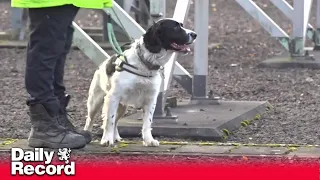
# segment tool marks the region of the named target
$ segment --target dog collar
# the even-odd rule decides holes
[[[118,55],[116,61],[114,62],[115,66],[115,70],[120,72],[124,70],[128,72],[139,76],[148,78],[153,77],[153,73],[150,73],[142,72],[136,67],[128,63],[126,56],[120,55]]]
[[[155,65],[149,62],[144,60],[143,56],[141,54],[141,45],[139,44],[137,44],[137,54],[141,62],[150,70],[162,70],[164,69],[163,66],[157,65]]]

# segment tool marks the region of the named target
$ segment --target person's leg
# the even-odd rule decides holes
[[[68,94],[66,94],[66,89],[64,85],[64,73],[65,63],[67,55],[70,51],[72,43],[74,29],[71,22],[68,27],[67,30],[66,43],[64,49],[64,51],[59,58],[56,63],[54,71],[54,79],[53,83],[54,91],[55,96],[59,98],[58,99],[60,103],[60,110],[59,123],[64,126],[64,127],[82,135],[86,138],[87,143],[90,143],[92,138],[90,133],[82,130],[77,129],[68,118],[67,111],[66,109],[70,101],[71,96]]]
[[[64,80],[64,73],[65,63],[67,55],[70,51],[72,43],[74,28],[73,30],[72,22],[68,25],[67,30],[66,37],[66,41],[63,52],[59,58],[58,59],[55,66],[54,73],[54,80],[53,84],[54,88],[54,93],[58,98],[65,95],[66,88],[65,88],[63,80]]]
[[[79,148],[84,147],[86,143],[84,137],[78,134],[69,131],[65,128],[57,123],[57,118],[59,115],[60,103],[54,92],[54,88],[53,84],[54,80],[54,70],[59,57],[64,53],[64,49],[67,39],[67,30],[70,24],[76,15],[78,8],[71,5],[67,5],[57,7],[29,9],[30,27],[30,34],[27,52],[27,57],[25,81],[26,88],[31,97],[27,101],[27,105],[29,106],[32,128],[29,138],[29,145],[33,147],[41,147],[58,148],[62,147]]]

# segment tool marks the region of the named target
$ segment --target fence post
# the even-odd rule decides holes
[[[316,25],[315,36],[314,41],[315,45],[314,50],[320,50],[320,0],[317,0],[316,16]]]
[[[306,35],[309,17],[311,7],[312,3],[312,0],[294,0],[294,4],[293,17],[293,25],[292,38],[289,49],[292,57],[301,57],[305,56],[305,49],[304,51]]]

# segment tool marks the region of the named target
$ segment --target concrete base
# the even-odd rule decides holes
[[[310,53],[311,55],[312,56],[302,57],[291,57],[290,54],[285,54],[263,61],[260,65],[259,63],[258,67],[267,68],[303,68],[316,69],[320,69],[320,51],[314,51]]]
[[[166,155],[183,155],[192,156],[190,155],[201,156],[206,155],[210,156],[233,157],[244,157],[242,156],[251,157],[272,157],[279,156],[316,158],[320,157],[320,147],[316,145],[309,146],[311,145],[304,146],[285,144],[274,144],[270,145],[266,144],[248,144],[226,143],[208,143],[186,142],[161,142],[159,147],[144,147],[141,142],[124,142],[118,143],[113,147],[102,147],[97,140],[88,144],[84,149],[72,150],[72,155],[101,154],[141,154],[145,155],[149,154]],[[10,153],[12,147],[18,147],[27,150],[34,150],[33,148],[29,147],[26,139],[0,139],[0,152],[3,153],[5,152]],[[46,148],[45,148],[45,150],[51,150]]]
[[[191,99],[190,104],[199,105],[217,105],[221,104],[221,98],[219,97],[211,97],[213,98],[205,97],[191,97]]]
[[[155,137],[189,138],[194,139],[206,140],[223,141],[228,134],[228,132],[240,127],[242,122],[246,120],[252,120],[259,115],[267,110],[268,103],[266,102],[226,101],[222,101],[220,105],[198,105],[189,103],[189,100],[184,102],[178,103],[178,107],[171,109],[173,115],[178,115],[179,121],[171,120],[154,119],[153,122],[152,132]],[[119,132],[122,137],[141,137],[141,130],[143,121],[137,120],[142,115],[137,113],[127,117],[119,121]]]

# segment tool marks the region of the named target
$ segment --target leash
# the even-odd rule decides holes
[[[138,70],[139,69],[134,66],[129,64],[126,57],[123,52],[121,47],[118,42],[115,35],[112,22],[111,21],[111,16],[109,12],[107,12],[107,21],[108,37],[110,44],[112,48],[117,54],[117,60],[115,61],[116,67],[114,68],[118,71],[122,71],[124,70],[133,74],[144,77],[151,77],[153,76],[138,74],[140,73],[135,73],[134,70]],[[119,18],[113,9],[112,9],[117,18],[121,25],[123,30],[124,30],[127,35],[131,40],[132,43],[134,40],[129,36]],[[128,66],[128,68],[125,68],[124,65]],[[128,45],[130,42],[129,42],[124,45]]]
[[[108,38],[111,46],[114,51],[118,54],[122,56],[124,56],[124,54],[117,40],[114,32],[113,25],[111,20],[111,16],[110,12],[106,12],[107,16],[107,26]],[[131,41],[132,42],[135,40],[129,36],[128,32],[125,29],[120,19],[114,11],[112,8],[112,10],[113,12],[117,18],[117,19],[120,23],[121,27],[126,34],[127,36]]]
[[[115,62],[115,66],[116,64],[115,70],[119,71],[123,71],[124,70],[128,72],[139,76],[149,78],[154,76],[147,74],[143,74],[135,72],[140,70],[136,67],[128,63],[127,59],[122,49],[117,40],[114,32],[113,25],[111,20],[111,16],[110,12],[106,12],[107,16],[107,21],[108,37],[110,44],[112,48],[117,54],[117,59]],[[112,10],[120,24],[121,28],[123,29],[127,36],[131,41],[123,45],[124,46],[130,44],[134,42],[134,40],[125,29],[120,19],[115,12],[113,8]],[[142,63],[151,70],[159,70],[157,69],[163,70],[162,66],[157,68],[148,66],[141,56],[139,52],[138,51],[138,55]],[[128,67],[123,67],[126,66]]]

